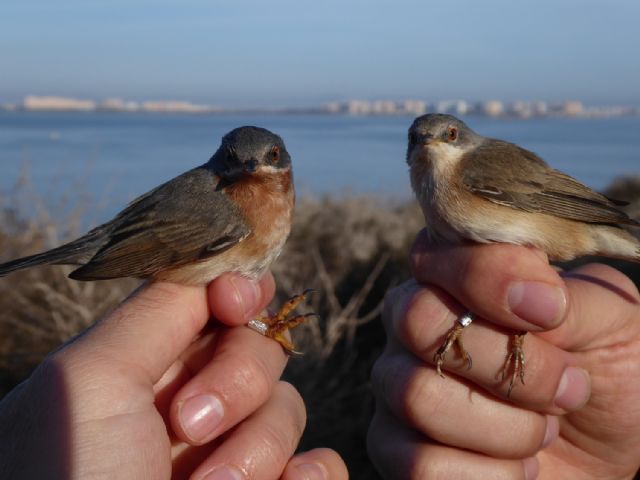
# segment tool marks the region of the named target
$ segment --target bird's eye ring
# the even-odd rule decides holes
[[[456,140],[458,136],[458,132],[457,128],[453,127],[449,127],[448,132],[448,140],[450,141],[454,141]]]
[[[271,162],[274,164],[279,162],[280,158],[280,148],[277,146],[273,146],[270,153]]]

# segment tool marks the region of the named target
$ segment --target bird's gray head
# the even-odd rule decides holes
[[[448,157],[458,157],[463,153],[479,144],[484,138],[472,131],[464,122],[451,115],[433,113],[421,116],[415,119],[409,130],[408,135],[407,162],[411,165],[418,158],[428,158],[434,161]]]
[[[286,170],[291,167],[291,159],[282,139],[277,135],[263,128],[251,126],[244,126],[235,129],[226,134],[223,138],[220,146],[209,161],[216,173],[225,178],[231,178],[244,174],[251,174],[262,172],[266,173]]]

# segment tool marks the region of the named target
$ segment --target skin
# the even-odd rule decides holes
[[[429,245],[423,232],[414,245],[412,260],[415,278],[388,293],[383,318],[389,341],[371,374],[378,407],[369,431],[368,448],[372,460],[384,478],[491,479],[633,478],[640,465],[640,312],[640,295],[631,281],[616,270],[600,264],[590,264],[562,274],[549,266],[545,254],[537,250],[506,244],[470,245],[437,248]],[[446,378],[437,377],[432,356],[454,321],[468,309],[478,314],[465,337],[465,346],[474,358],[473,368],[469,371],[458,356],[452,353],[445,362]],[[525,385],[516,385],[509,399],[506,395],[508,381],[499,377],[512,328],[532,331],[525,341],[527,367]]]
[[[29,378],[0,402],[0,478],[96,479],[111,478],[195,479],[211,478],[304,480],[348,478],[345,464],[335,451],[320,449],[293,455],[306,422],[305,406],[294,387],[279,380],[287,359],[278,344],[240,325],[263,310],[274,295],[274,280],[270,274],[256,282],[226,274],[213,281],[208,287],[190,287],[158,282],[146,284],[107,317],[48,357]],[[197,422],[189,400],[216,397],[220,410],[211,409]]]

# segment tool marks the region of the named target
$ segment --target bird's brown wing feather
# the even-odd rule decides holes
[[[573,220],[591,223],[639,225],[616,207],[619,203],[611,200],[587,187],[571,177],[547,166],[545,162],[533,153],[509,143],[493,140],[489,140],[474,151],[466,155],[461,162],[460,167],[463,185],[472,192],[492,202],[525,211],[543,213]]]
[[[71,273],[71,277],[78,280],[90,280],[123,277],[148,277],[162,270],[210,257],[238,243],[250,233],[250,229],[235,205],[218,186],[219,180],[211,171],[201,167],[190,171],[168,182],[135,200],[108,225],[110,229],[109,240],[87,264]]]

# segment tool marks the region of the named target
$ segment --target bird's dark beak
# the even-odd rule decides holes
[[[258,165],[258,161],[253,159],[245,162],[244,163],[244,171],[247,173],[254,173],[257,171]]]

